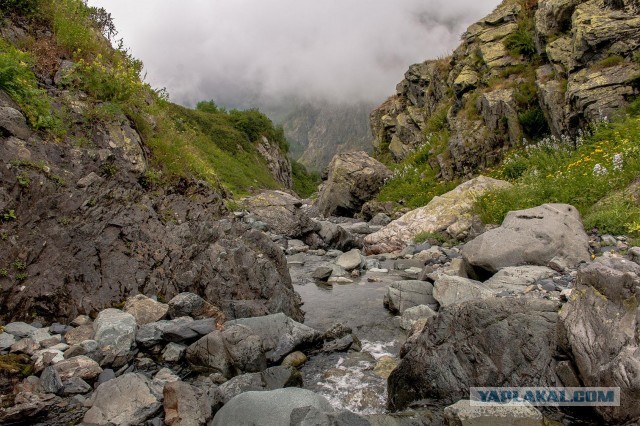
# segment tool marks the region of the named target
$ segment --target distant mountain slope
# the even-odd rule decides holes
[[[374,105],[363,103],[346,105],[323,103],[305,103],[296,107],[280,121],[291,146],[291,155],[310,170],[321,171],[327,166],[335,154],[346,152],[363,150],[369,152],[373,151],[372,138],[369,122],[369,114]]]

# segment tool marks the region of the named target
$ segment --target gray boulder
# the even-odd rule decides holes
[[[349,271],[360,268],[364,261],[364,259],[359,249],[353,249],[345,253],[344,253],[337,258],[335,263],[339,266],[343,268],[344,270]]]
[[[234,324],[229,324],[224,331],[213,331],[188,347],[186,351],[186,358],[193,369],[197,371],[222,374],[225,378],[230,378],[244,372],[258,372],[266,369],[267,363],[264,352],[264,341],[257,332],[245,326]]]
[[[346,230],[341,226],[328,221],[319,221],[317,222],[320,227],[318,234],[328,248],[343,251],[347,251],[356,248],[362,248],[362,241]]]
[[[263,347],[266,352],[268,362],[280,362],[284,357],[298,348],[314,344],[319,338],[322,333],[305,325],[297,322],[288,317],[282,313],[270,315],[261,317],[246,318],[225,322],[225,327],[238,324],[247,327],[255,334],[261,337],[263,341]]]
[[[308,234],[319,230],[319,226],[310,218],[305,209],[301,208],[303,204],[301,200],[283,191],[271,190],[273,191],[264,191],[258,195],[246,198],[241,201],[244,207],[255,215],[268,225],[272,232],[281,235],[292,238],[302,237]]]
[[[497,425],[540,426],[544,426],[543,417],[540,411],[530,405],[502,406],[471,406],[469,400],[461,400],[456,403],[444,409],[444,419],[445,425],[452,426],[464,426]]]
[[[522,266],[507,267],[500,270],[488,280],[484,282],[484,286],[493,290],[500,291],[506,290],[509,291],[521,292],[527,287],[537,281],[553,277],[558,274],[553,270],[544,266],[539,266],[526,265]]]
[[[439,307],[437,300],[433,296],[433,285],[427,281],[408,280],[406,281],[399,281],[391,284],[388,288],[383,300],[384,306],[392,312],[402,314],[406,309],[421,305],[426,305],[435,310]]]
[[[560,312],[561,338],[562,346],[573,354],[573,360],[585,386],[620,387],[621,401],[620,407],[595,407],[607,423],[617,424],[638,422],[640,416],[640,265],[621,258],[601,258],[578,271],[575,289],[569,301]]]
[[[222,407],[214,417],[211,426],[241,426],[253,424],[274,425],[289,425],[292,413],[296,408],[313,407],[323,412],[334,412],[333,408],[325,398],[306,389],[292,388],[286,388],[271,391],[259,392],[252,391],[243,393],[235,397]]]
[[[12,345],[16,343],[16,339],[13,335],[9,333],[3,332],[4,333],[0,333],[0,350],[5,350],[9,349]]]
[[[328,167],[328,178],[321,189],[316,204],[321,214],[326,217],[334,215],[339,216],[352,216],[360,211],[364,203],[374,198],[386,180],[392,173],[386,166],[371,157],[363,151],[335,155]]]
[[[471,300],[475,300],[491,298],[495,295],[494,291],[488,288],[482,283],[466,278],[456,276],[444,275],[440,275],[434,284],[433,291],[433,296],[437,301],[441,307],[450,305],[463,303]]]
[[[485,233],[466,244],[462,250],[462,256],[480,278],[488,273],[494,273],[503,268],[512,266],[531,265],[546,266],[551,260],[572,267],[583,261],[590,261],[588,237],[584,230],[579,213],[573,206],[562,204],[546,204],[530,209],[509,212],[501,226]]]
[[[86,413],[83,419],[83,424],[90,425],[119,425],[126,426],[139,424],[154,416],[161,409],[162,405],[160,401],[162,397],[155,389],[150,380],[142,374],[128,373],[99,385],[87,404],[91,407]]]
[[[137,326],[135,317],[128,313],[123,312],[117,309],[110,308],[100,312],[93,324],[95,332],[94,338],[105,351],[110,353],[114,358],[113,363],[122,365],[130,355],[130,351],[135,341],[135,337]]]
[[[81,378],[87,380],[93,380],[101,374],[103,370],[96,361],[85,356],[77,356],[72,358],[61,361],[54,365],[53,367],[63,382],[73,377]]]
[[[401,328],[405,330],[410,330],[417,321],[423,319],[432,320],[437,314],[432,308],[427,305],[419,305],[407,309],[402,313],[401,324]]]
[[[23,114],[19,111],[11,107],[1,106],[0,109],[0,128],[9,134],[18,138],[25,140],[29,139],[32,133]]]
[[[219,388],[219,393],[221,398],[221,402],[225,404],[239,394],[250,391],[267,391],[289,387],[302,387],[303,382],[301,373],[295,367],[276,366],[267,369],[260,373],[250,373],[237,376],[222,384]]]
[[[38,329],[30,325],[23,322],[14,322],[8,324],[4,326],[4,332],[12,335],[17,338],[21,338],[30,337],[32,333]]]
[[[224,322],[224,314],[217,307],[206,301],[201,297],[193,293],[183,292],[172,298],[168,303],[168,311],[171,318],[174,319],[187,316],[196,319],[213,318],[217,319],[221,322]]]
[[[547,386],[556,384],[555,367],[556,331],[559,303],[536,299],[511,299],[495,298],[442,307],[435,319],[430,321],[410,347],[402,349],[407,353],[389,378],[388,406],[395,410],[406,408],[411,402],[426,398],[430,398],[452,403],[468,396],[469,386]]]

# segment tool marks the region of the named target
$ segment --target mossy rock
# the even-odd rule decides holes
[[[33,365],[27,355],[21,354],[19,355],[13,354],[7,355],[0,355],[0,394],[7,394],[12,391],[13,386],[25,376],[30,375],[33,370]]]

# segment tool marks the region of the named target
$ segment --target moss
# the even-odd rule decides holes
[[[0,355],[0,371],[10,374],[20,374],[29,375],[33,370],[33,366],[28,356],[23,354],[11,354],[7,355]]]

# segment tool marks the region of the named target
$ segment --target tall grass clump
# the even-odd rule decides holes
[[[626,193],[630,185],[637,181],[640,175],[640,98],[629,107],[627,115],[610,122],[595,123],[590,130],[573,138],[565,137],[560,138],[548,137],[539,142],[511,152],[498,169],[493,172],[494,177],[510,180],[515,186],[508,190],[490,193],[480,198],[477,205],[478,212],[485,223],[501,223],[507,212],[536,206],[545,203],[566,203],[574,205],[582,214],[587,228],[595,227],[602,232],[636,234],[640,233],[640,196],[634,197]]]

